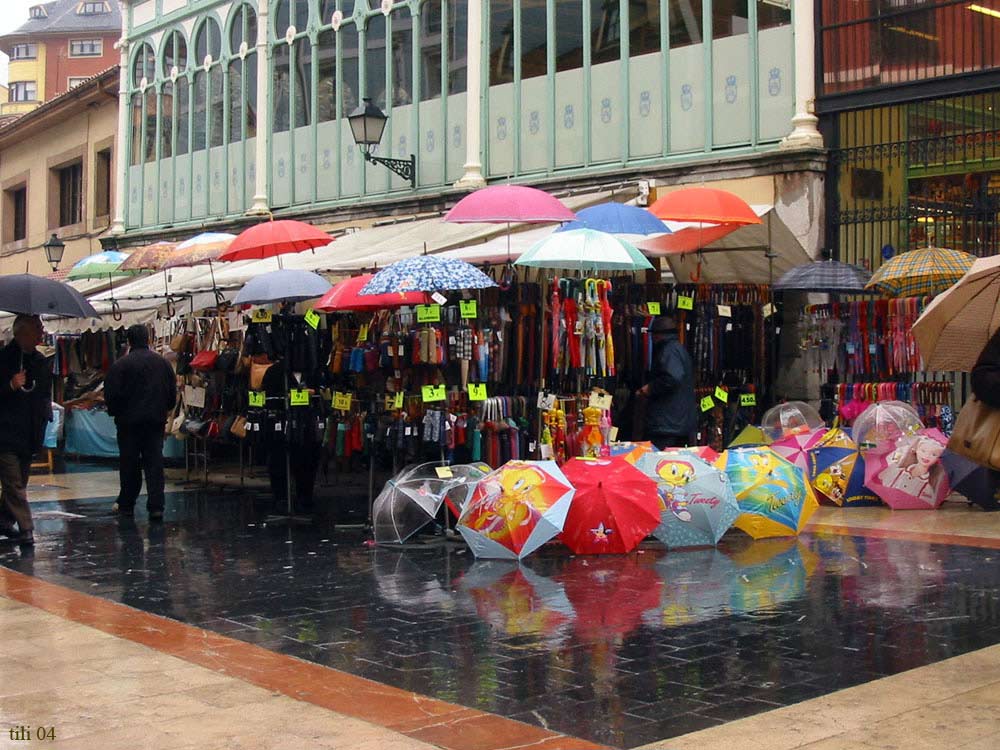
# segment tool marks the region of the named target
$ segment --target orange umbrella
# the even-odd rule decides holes
[[[665,220],[713,224],[725,224],[748,225],[762,223],[749,204],[734,194],[724,190],[700,187],[682,189],[666,194],[649,207],[649,211],[659,218]]]
[[[222,261],[257,260],[278,256],[288,253],[296,253],[329,245],[334,240],[328,234],[307,223],[291,220],[279,220],[259,223],[243,231],[218,258]]]

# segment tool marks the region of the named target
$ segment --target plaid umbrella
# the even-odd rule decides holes
[[[976,259],[973,255],[963,252],[944,248],[928,247],[909,251],[896,256],[880,267],[873,276],[865,288],[890,297],[911,297],[937,293],[945,290],[964,276]]]
[[[775,291],[794,291],[836,293],[865,293],[865,287],[872,275],[863,269],[853,265],[832,260],[822,260],[794,267],[781,276],[773,285]]]

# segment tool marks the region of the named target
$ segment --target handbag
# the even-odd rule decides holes
[[[247,432],[247,418],[241,415],[236,417],[231,426],[230,433],[234,436],[240,439],[246,438]]]
[[[971,460],[979,465],[1000,471],[1000,411],[992,408],[972,396],[962,408],[955,423],[955,427],[948,444],[948,449]]]
[[[220,353],[215,349],[218,333],[218,319],[213,319],[202,350],[197,353],[191,361],[190,366],[192,370],[207,371],[211,371],[216,369],[216,363]]]
[[[239,360],[239,350],[232,348],[228,348],[217,355],[215,366],[215,370],[226,373],[230,373],[235,371],[237,363]]]

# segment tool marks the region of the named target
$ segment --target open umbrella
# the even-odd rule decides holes
[[[818,507],[818,503],[803,471],[767,447],[730,449],[723,453],[720,462],[724,465],[741,511],[734,525],[756,539],[771,537],[798,535]]]
[[[853,421],[852,436],[863,454],[868,450],[881,444],[885,445],[903,435],[912,435],[924,427],[915,409],[907,403],[899,401],[883,401],[871,404]]]
[[[576,491],[560,537],[564,544],[577,554],[590,554],[629,553],[660,523],[659,501],[656,484],[647,476],[622,457],[592,460],[572,459],[562,466],[565,475]]]
[[[782,275],[773,285],[774,291],[862,294],[866,293],[865,286],[871,278],[871,274],[860,267],[830,259],[825,259],[794,267]]]
[[[720,457],[719,453],[709,446],[691,446],[689,447],[670,447],[663,449],[660,453],[679,456],[693,456],[710,464],[714,464]]]
[[[880,267],[872,276],[866,288],[890,297],[909,297],[933,294],[943,291],[962,278],[972,266],[976,258],[969,253],[943,248],[927,247],[908,251],[895,256]]]
[[[654,451],[656,449],[650,441],[623,441],[621,442],[611,442],[609,445],[609,452],[611,456],[622,456],[625,460],[634,465],[643,454]]]
[[[818,443],[808,449],[808,476],[815,493],[840,506],[849,507],[875,506],[881,505],[881,501],[871,490],[864,486],[865,462],[856,443],[847,433],[839,429],[834,429],[827,432]]]
[[[522,559],[561,532],[575,491],[554,461],[511,461],[479,481],[463,511],[458,523],[458,529],[477,557]]]
[[[791,401],[774,406],[762,416],[761,427],[766,436],[772,441],[791,436],[813,431],[824,426],[824,421],[815,408],[807,403],[799,401]]]
[[[865,453],[865,484],[888,505],[895,510],[908,509],[931,509],[939,507],[943,503],[950,491],[947,470],[940,460],[947,446],[947,438],[936,429],[927,429],[911,434],[900,434],[894,439],[889,439]]]
[[[496,185],[484,188],[471,193],[459,201],[444,217],[445,221],[453,223],[547,223],[573,221],[577,216],[555,197],[544,191],[535,188],[513,185]]]
[[[730,443],[728,447],[732,448],[737,447],[750,447],[768,445],[771,441],[761,428],[753,425],[747,425]]]
[[[423,291],[361,296],[359,291],[373,278],[373,274],[364,274],[338,282],[327,292],[315,306],[314,309],[325,312],[352,311],[370,311],[425,304],[430,304],[430,297]]]
[[[613,234],[636,235],[670,234],[670,229],[661,220],[644,208],[616,202],[608,202],[583,209],[577,212],[577,219],[569,222],[556,229],[556,233],[581,229],[588,229]]]
[[[95,309],[77,290],[65,283],[29,274],[0,275],[0,310],[16,314],[41,315],[87,318],[99,316]]]
[[[320,297],[330,289],[330,283],[318,274],[303,270],[281,269],[260,275],[252,279],[239,291],[234,299],[234,304],[268,304],[278,302],[299,302]]]
[[[414,292],[431,292],[470,289],[479,289],[495,287],[496,283],[481,271],[464,261],[431,255],[421,255],[391,264],[374,275],[370,281],[361,288],[359,295],[364,296]]]
[[[375,541],[379,543],[402,543],[434,519],[442,504],[448,487],[447,482],[436,479],[413,479],[400,481],[389,480],[373,504],[373,528]]]
[[[828,432],[825,426],[810,430],[794,432],[771,442],[770,447],[777,453],[805,471],[809,470],[809,459],[808,454],[811,449],[818,445]]]
[[[334,240],[328,234],[307,223],[291,220],[280,220],[259,223],[243,231],[219,257],[221,261],[256,260],[328,246]]]
[[[121,270],[121,266],[128,257],[126,253],[110,250],[83,258],[73,265],[67,277],[68,280],[89,279],[94,279],[133,276],[134,272],[126,270]]]
[[[619,270],[632,271],[654,268],[636,247],[625,241],[608,233],[587,229],[575,229],[570,231],[554,233],[537,243],[515,261],[515,265],[542,268],[556,268],[583,271]]]
[[[990,469],[979,465],[967,458],[947,449],[941,458],[941,463],[945,467],[952,490],[964,496],[971,502],[986,508],[994,508],[1000,500],[1000,485],[998,485],[996,474]]]
[[[735,194],[719,189],[700,187],[690,187],[670,192],[657,200],[648,209],[656,217],[665,220],[711,224],[728,224],[741,225],[760,224],[761,220],[749,205]]]
[[[157,270],[162,270],[178,245],[174,242],[160,241],[142,247],[131,249],[128,258],[122,262],[119,270],[124,271]]]
[[[229,233],[205,232],[179,243],[163,264],[162,268],[187,267],[211,263],[219,258],[232,244],[237,236]]]

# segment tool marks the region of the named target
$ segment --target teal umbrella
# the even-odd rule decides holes
[[[585,228],[554,233],[536,244],[515,261],[515,265],[543,268],[564,269],[584,271],[621,270],[639,270],[654,268],[637,248],[630,243],[608,233]]]

